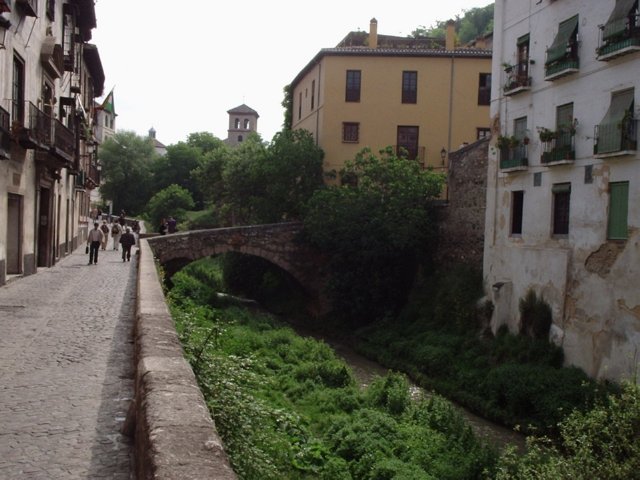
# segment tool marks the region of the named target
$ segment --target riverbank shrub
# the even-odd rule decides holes
[[[215,309],[181,296],[191,291],[193,277],[189,278],[188,267],[182,276],[176,275],[170,305],[187,358],[193,365],[201,388],[236,473],[244,480],[316,479],[339,480],[409,478],[432,479],[481,479],[484,472],[493,472],[497,454],[476,438],[458,412],[437,395],[413,399],[405,377],[395,374],[374,380],[367,389],[359,389],[350,370],[325,343],[301,337],[271,316],[238,308]]]
[[[593,408],[584,412],[574,410],[560,425],[560,436],[561,440],[559,444],[548,438],[530,439],[526,455],[520,455],[512,450],[505,453],[500,459],[496,480],[563,480],[586,479],[613,480],[625,479],[634,480],[640,479],[640,387],[634,383],[625,383],[619,393],[611,394],[596,403]]]
[[[600,387],[578,368],[562,368],[563,358],[562,350],[546,340],[523,335],[511,335],[504,326],[495,336],[487,335],[484,314],[477,311],[482,292],[482,282],[480,274],[465,266],[457,266],[428,276],[417,282],[406,308],[395,318],[377,322],[356,332],[356,349],[390,368],[404,372],[421,385],[456,401],[478,414],[511,427],[518,425],[523,431],[557,432],[557,424],[574,409],[584,410],[590,406],[598,395],[605,394],[607,386]],[[546,303],[536,297],[532,303],[542,319]]]

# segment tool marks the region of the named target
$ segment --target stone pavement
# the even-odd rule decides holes
[[[90,265],[83,245],[52,268],[38,270],[37,274],[18,279],[0,288],[0,479],[100,479],[133,480],[132,445],[119,432],[133,395],[133,329],[136,286],[136,262],[122,262],[121,251],[100,250],[98,265]]]

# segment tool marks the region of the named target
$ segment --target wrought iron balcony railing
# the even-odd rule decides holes
[[[560,130],[555,133],[554,138],[546,141],[542,140],[543,148],[543,152],[541,158],[541,164],[565,163],[572,162],[575,158],[575,131],[569,130]]]
[[[545,66],[545,80],[552,81],[579,71],[579,58],[576,54],[575,56],[569,56],[562,60],[554,62]]]
[[[528,145],[524,144],[520,144],[516,146],[504,146],[500,148],[500,169],[525,169],[528,165]]]
[[[596,125],[594,129],[594,155],[599,158],[625,155],[637,151],[638,143],[638,119],[631,118],[627,118],[618,123]]]
[[[635,52],[640,50],[640,15],[635,14],[610,24],[600,26],[599,44],[596,50],[598,60],[605,61],[609,61],[615,58]]]
[[[528,73],[528,60],[526,60],[514,65],[508,65],[505,69],[505,73],[508,75],[505,83],[503,89],[505,95],[514,95],[527,90],[530,90],[532,80]]]

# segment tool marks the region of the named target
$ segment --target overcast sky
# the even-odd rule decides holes
[[[227,111],[244,103],[259,113],[258,131],[267,142],[281,129],[283,120],[283,89],[321,48],[334,47],[348,32],[358,30],[368,31],[370,18],[377,18],[379,34],[407,36],[418,26],[432,27],[436,21],[452,18],[466,10],[491,4],[488,0],[414,0],[400,1],[378,0],[309,1],[305,0],[246,0],[238,2],[221,2],[208,0],[96,0],[97,25],[91,41],[97,45],[106,76],[104,96],[114,87],[117,130],[131,130],[145,137],[152,126],[157,132],[157,139],[167,145],[186,140],[189,133],[206,131],[222,139],[227,138],[228,118]]]

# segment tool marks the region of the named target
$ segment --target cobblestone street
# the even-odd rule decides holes
[[[110,241],[109,250],[100,250],[98,265],[87,265],[88,259],[83,245],[52,268],[40,268],[37,274],[14,280],[0,289],[0,479],[132,479],[132,446],[119,432],[133,394],[133,355],[132,332],[135,301],[136,273],[135,255],[131,262],[122,262],[121,252],[112,250]]]

